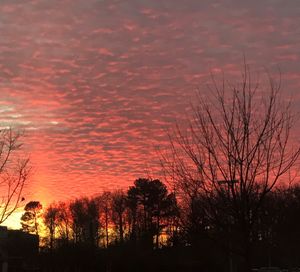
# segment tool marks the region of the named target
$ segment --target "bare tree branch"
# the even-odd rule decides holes
[[[20,139],[22,135],[20,132],[17,132],[10,128],[0,130],[0,192],[1,196],[0,201],[0,224],[4,222],[19,206],[22,199],[22,192],[25,184],[29,177],[30,172],[29,159],[27,158],[23,158],[22,154],[20,154],[20,150],[22,146]]]
[[[188,121],[189,125],[186,129],[177,125],[175,129],[169,136],[171,149],[162,156],[162,164],[167,174],[171,174],[174,184],[183,197],[189,197],[191,202],[197,195],[203,199],[202,206],[212,225],[217,224],[217,227],[226,227],[226,223],[235,225],[248,245],[251,241],[251,231],[260,208],[267,194],[272,191],[275,186],[282,182],[288,184],[291,170],[298,160],[300,153],[300,147],[292,145],[290,134],[294,121],[290,103],[284,103],[280,97],[281,75],[277,82],[268,74],[269,91],[263,88],[259,82],[252,82],[252,76],[248,67],[245,63],[241,83],[234,85],[223,80],[219,85],[212,76],[213,87],[210,91],[210,96],[203,98],[199,93],[197,103],[193,106],[192,118]],[[227,218],[226,222],[220,222],[220,212],[223,213],[222,219]],[[224,204],[216,202],[216,198]]]

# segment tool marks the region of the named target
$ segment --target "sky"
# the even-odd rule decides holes
[[[244,57],[254,73],[282,72],[282,94],[292,95],[296,110],[300,103],[299,89],[300,85],[300,3],[296,0],[200,0],[13,0],[0,0],[0,126],[10,126],[25,131],[23,139],[24,149],[30,157],[33,173],[24,190],[25,200],[40,200],[45,206],[53,201],[66,200],[85,195],[90,196],[98,194],[105,190],[120,188],[126,189],[136,178],[145,176],[154,177],[161,176],[157,151],[168,147],[166,131],[173,126],[176,120],[184,120],[189,113],[191,103],[197,90],[204,95],[210,91],[207,85],[211,80],[211,74],[220,74],[224,72],[227,79],[236,81],[243,66]]]

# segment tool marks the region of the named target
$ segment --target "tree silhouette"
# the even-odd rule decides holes
[[[101,219],[100,217],[101,222],[104,222],[104,229],[105,235],[104,233],[105,239],[105,244],[107,248],[109,245],[109,226],[111,219],[111,207],[112,197],[112,193],[108,191],[104,191],[99,197],[98,196],[96,200],[98,204],[100,215]]]
[[[162,230],[165,226],[163,222],[166,218],[170,216],[171,207],[174,203],[172,197],[168,193],[166,186],[162,182],[158,180],[151,180],[143,178],[135,180],[134,186],[131,186],[128,191],[128,199],[132,215],[134,215],[136,220],[137,213],[140,215],[139,230],[146,243],[147,244],[152,246],[153,237],[155,236],[155,245],[157,249],[159,246],[159,240],[160,234]]]
[[[180,243],[179,242],[179,232],[181,224],[180,215],[180,208],[177,202],[176,196],[175,193],[169,193],[167,197],[165,203],[164,201],[163,213],[163,217],[165,222],[162,228],[166,228],[166,234],[168,235],[169,243],[170,244],[171,242],[171,245],[175,246]]]
[[[229,237],[229,241],[236,240],[236,243],[230,245],[230,249],[240,253],[245,259],[244,271],[251,271],[251,250],[253,238],[253,229],[258,219],[258,215],[266,197],[278,183],[288,180],[290,170],[299,158],[300,148],[291,146],[290,133],[293,121],[289,103],[284,103],[280,98],[280,83],[275,82],[272,78],[268,78],[269,85],[267,89],[261,89],[261,85],[252,81],[248,66],[245,65],[240,84],[227,83],[224,79],[219,86],[214,79],[210,97],[203,97],[199,94],[197,104],[193,106],[193,115],[186,129],[178,125],[173,134],[170,135],[172,151],[168,154],[163,154],[163,164],[168,174],[173,177],[174,182],[183,197],[189,197],[190,201],[194,198],[200,198],[204,204],[201,208],[210,222],[210,227],[225,231],[222,235]]]
[[[59,210],[55,205],[56,204],[52,204],[46,209],[43,215],[44,219],[44,223],[48,231],[49,231],[50,249],[52,251],[55,238],[56,229],[58,224],[58,220]]]
[[[119,235],[119,242],[122,243],[124,242],[124,237],[125,219],[125,212],[127,207],[126,203],[127,204],[126,200],[127,200],[126,196],[124,192],[119,190],[112,193],[112,219],[116,227],[116,229]]]
[[[71,202],[69,207],[72,221],[72,229],[75,243],[86,243],[92,246],[98,246],[99,230],[99,213],[98,206],[95,200],[86,198],[82,198],[80,199],[76,199],[75,201]]]
[[[127,198],[128,216],[128,220],[129,230],[130,240],[134,242],[136,242],[137,237],[138,233],[138,205],[137,188],[133,186],[131,186],[128,191],[127,194]]]
[[[88,226],[86,234],[86,238],[90,245],[95,246],[95,247],[98,246],[99,238],[99,231],[100,227],[99,216],[99,207],[97,201],[94,199],[90,199],[86,202],[87,208],[88,222]]]
[[[27,203],[24,209],[25,211],[26,212],[22,215],[21,220],[22,229],[26,232],[34,234],[39,235],[39,222],[38,222],[41,215],[42,210],[42,206],[40,202],[38,201],[32,201]]]
[[[184,203],[185,198],[181,197],[178,204],[175,193],[167,193],[163,184],[159,180],[139,179],[129,189],[127,195],[121,190],[104,193],[109,195],[108,246],[104,243],[98,243],[99,234],[105,223],[105,217],[103,213],[99,218],[99,199],[81,198],[65,203],[52,204],[44,211],[44,221],[47,225],[48,245],[49,250],[41,249],[39,261],[44,269],[72,271],[176,271],[246,271],[240,264],[241,258],[234,254],[240,238],[236,222],[232,215],[228,218],[228,205],[222,194],[213,194],[208,204],[206,194],[196,194],[191,202]],[[286,187],[278,187],[267,194],[260,208],[251,230],[251,244],[253,249],[252,260],[252,267],[273,266],[290,268],[299,266],[300,255],[298,250],[300,239],[300,223],[298,216],[300,209],[300,190],[298,185]],[[69,243],[65,242],[69,232]],[[60,220],[60,213],[64,219]],[[225,186],[223,193],[227,191]],[[100,218],[102,222],[96,222]]]
[[[298,246],[300,242],[300,221],[299,217],[300,209],[300,187],[298,183],[284,190],[285,189],[278,190],[269,200],[266,206],[262,219],[264,234],[262,241],[266,245],[268,254],[268,260],[272,265],[280,257],[284,257],[284,261],[291,267],[299,267],[300,263],[300,255],[298,250]]]
[[[68,242],[70,237],[71,219],[70,211],[68,206],[67,203],[63,202],[59,202],[56,206],[57,210],[57,225],[58,231],[60,235],[60,238]]]
[[[20,203],[23,199],[21,195],[25,184],[28,179],[30,171],[29,163],[29,159],[27,158],[20,152],[22,145],[20,141],[22,134],[11,129],[2,128],[0,131],[0,191],[1,195],[0,206],[0,224],[4,222],[19,206]]]

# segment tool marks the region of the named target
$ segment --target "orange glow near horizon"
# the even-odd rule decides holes
[[[20,219],[23,213],[23,211],[21,210],[14,212],[6,221],[2,223],[2,226],[6,226],[11,229],[21,229],[21,226]]]

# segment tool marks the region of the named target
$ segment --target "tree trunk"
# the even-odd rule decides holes
[[[106,210],[105,217],[105,225],[106,239],[106,246],[107,248],[109,244],[109,240],[108,227],[108,214]]]
[[[157,225],[156,240],[156,249],[160,248],[159,247],[159,241],[160,227],[160,217],[158,214],[157,219]]]
[[[120,243],[123,243],[123,221],[122,214],[119,214],[119,231],[120,239]]]

